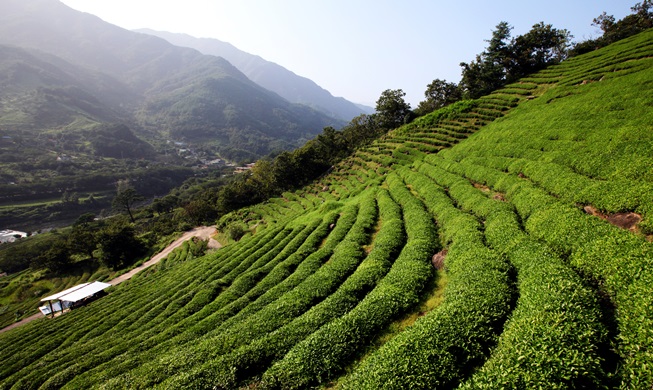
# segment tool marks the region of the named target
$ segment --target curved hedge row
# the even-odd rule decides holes
[[[477,364],[486,358],[491,347],[495,344],[502,325],[510,311],[514,293],[509,278],[509,267],[497,254],[485,247],[479,222],[468,214],[456,209],[442,188],[438,187],[424,175],[405,171],[399,171],[407,182],[423,199],[430,212],[436,217],[444,240],[449,247],[445,265],[449,278],[443,303],[383,346],[363,362],[343,384],[343,389],[389,389],[453,387]]]
[[[253,375],[258,375],[274,361],[280,359],[296,344],[317,330],[323,325],[347,312],[365,296],[389,270],[394,256],[403,243],[402,224],[392,220],[385,220],[389,214],[401,214],[397,211],[388,210],[389,207],[398,208],[384,191],[380,189],[379,200],[379,210],[381,217],[381,228],[373,242],[374,247],[352,275],[330,296],[288,324],[268,335],[221,358],[205,367],[216,373],[212,386],[230,388]],[[398,241],[388,242],[388,235],[399,236]]]
[[[222,278],[210,284],[208,289],[196,291],[195,283],[187,284],[177,292],[178,297],[168,303],[164,302],[165,308],[155,316],[148,318],[136,327],[131,329],[142,329],[136,336],[129,332],[131,327],[124,330],[122,334],[115,334],[115,328],[89,343],[95,348],[84,350],[84,354],[75,353],[78,357],[71,359],[74,363],[70,364],[64,369],[60,369],[42,385],[59,387],[74,377],[92,368],[107,362],[137,345],[139,352],[146,350],[148,346],[156,345],[155,341],[150,340],[153,336],[157,336],[165,329],[194,313],[211,302],[219,294],[224,287],[245,270],[263,260],[267,261],[271,257],[280,252],[294,237],[302,231],[304,227],[298,227],[294,229],[284,229],[252,254],[244,258],[241,263],[234,267],[224,267],[230,269]],[[108,349],[102,344],[110,335],[114,339],[110,341],[114,346]],[[101,353],[94,353],[94,349],[102,349]],[[146,330],[142,331],[144,326]]]
[[[145,283],[141,281],[114,288],[111,300],[101,300],[93,305],[97,310],[89,312],[89,308],[83,307],[53,321],[42,321],[27,325],[39,328],[49,328],[56,329],[57,339],[33,340],[23,335],[22,340],[14,345],[20,352],[11,356],[16,360],[15,365],[6,359],[3,368],[7,367],[9,373],[22,378],[14,385],[33,388],[35,383],[39,384],[48,379],[53,371],[61,368],[63,362],[75,362],[82,359],[87,355],[89,359],[97,354],[90,353],[98,348],[115,345],[110,333],[119,334],[133,325],[159,316],[168,307],[174,307],[190,301],[189,289],[179,290],[183,286],[191,286],[203,279],[192,272],[184,280],[167,278],[166,272],[160,272],[149,277],[149,281],[158,280],[166,280],[158,286],[164,289],[152,297],[147,294],[137,293],[135,298],[130,294],[142,287]],[[39,366],[30,368],[27,374],[21,373],[21,369],[29,364],[31,359],[46,355],[48,359],[41,359]],[[138,310],[124,307],[127,302],[136,306]],[[180,268],[191,268],[192,264],[180,264]]]
[[[495,388],[499,387],[522,388],[546,387],[551,388],[597,388],[602,386],[608,375],[603,368],[607,343],[607,329],[601,321],[603,317],[596,292],[586,286],[583,280],[549,248],[525,234],[521,229],[516,214],[507,211],[502,202],[489,199],[465,179],[434,166],[423,165],[421,169],[450,186],[450,194],[461,205],[486,217],[486,235],[488,242],[507,255],[517,269],[520,296],[517,306],[500,339],[499,344],[486,364],[466,384],[466,388]]]
[[[337,222],[320,248],[306,257],[293,257],[293,261],[298,261],[300,265],[288,264],[270,273],[268,282],[276,282],[274,286],[267,290],[261,290],[256,286],[250,292],[251,296],[245,296],[227,307],[211,316],[187,329],[180,335],[172,339],[160,348],[153,349],[151,354],[135,354],[133,359],[118,363],[117,367],[112,366],[97,375],[106,381],[105,386],[114,388],[129,387],[134,382],[130,378],[143,375],[139,382],[144,383],[157,383],[166,378],[168,372],[173,373],[186,364],[186,360],[178,359],[177,356],[182,356],[190,341],[199,343],[213,335],[243,321],[251,315],[257,312],[299,284],[318,270],[330,256],[337,245],[348,233],[357,219],[358,209],[358,204],[351,204],[343,208]],[[338,215],[333,214],[325,219],[328,221]],[[220,315],[231,314],[226,320]],[[316,240],[311,243],[317,246],[321,244]]]
[[[235,315],[220,323],[216,323],[211,330],[205,328],[205,324],[199,323],[180,336],[184,340],[193,340],[194,344],[183,345],[171,349],[162,354],[156,356],[156,362],[144,362],[143,366],[129,366],[132,370],[109,380],[105,384],[110,387],[118,388],[138,384],[138,386],[149,386],[190,367],[201,361],[213,351],[213,340],[228,340],[236,345],[240,342],[236,337],[230,338],[224,334],[232,328],[238,328],[244,324],[270,314],[269,306],[281,297],[286,294],[287,288],[305,283],[307,279],[315,278],[315,273],[334,251],[346,235],[355,234],[360,228],[354,229],[352,225],[360,226],[358,215],[358,205],[353,204],[344,208],[342,215],[333,231],[322,248],[308,257],[297,269],[295,273],[278,285],[268,291],[246,306]],[[197,334],[204,329],[205,335]],[[229,334],[238,334],[233,329]],[[147,369],[156,366],[157,370]]]
[[[272,286],[281,280],[277,278],[268,278],[278,266],[300,262],[309,252],[313,251],[320,241],[328,234],[330,225],[335,222],[337,214],[333,213],[326,216],[324,220],[316,219],[312,222],[290,241],[272,260],[269,259],[277,252],[273,251],[267,253],[257,261],[262,266],[250,270],[237,277],[228,289],[224,290],[223,283],[217,284],[220,295],[214,300],[205,301],[200,305],[195,305],[200,309],[205,311],[209,310],[215,313],[205,317],[201,321],[205,329],[213,329],[215,324],[235,313],[233,309],[238,306],[229,304],[241,298],[256,286],[262,292],[265,285]],[[150,330],[158,334],[137,346],[139,361],[148,363],[139,363],[130,359],[131,353],[120,356],[120,365],[116,366],[111,360],[105,366],[99,366],[78,376],[70,385],[92,384],[112,377],[128,369],[138,367],[142,371],[152,370],[157,372],[156,363],[156,356],[163,351],[169,351],[171,347],[180,348],[184,340],[190,336],[183,333],[192,325],[198,323],[199,319],[193,316],[194,311],[187,311],[190,304],[179,311],[187,313],[171,326]],[[214,315],[221,312],[222,317]],[[222,310],[229,306],[231,310]],[[152,345],[152,349],[145,348]],[[183,337],[174,337],[181,334]]]
[[[369,236],[377,218],[376,190],[363,193],[360,203],[360,211],[356,222],[345,238],[337,245],[330,260],[313,275],[274,302],[235,326],[199,345],[195,353],[201,354],[204,363],[190,366],[183,373],[170,377],[162,385],[167,388],[207,387],[216,385],[230,387],[251,373],[252,367],[263,365],[272,358],[277,351],[282,354],[296,342],[335,316],[340,315],[354,305],[360,298],[359,294],[365,294],[367,289],[356,284],[356,275],[361,273],[355,271],[364,255],[362,248],[369,240]],[[341,284],[340,289],[335,289]],[[284,336],[276,336],[280,333]]]
[[[517,206],[517,210],[526,223],[526,230],[536,238],[545,242],[558,252],[569,256],[570,262],[598,282],[601,289],[608,293],[616,308],[616,318],[618,329],[616,348],[623,361],[619,366],[619,375],[623,388],[649,388],[653,385],[653,335],[650,331],[653,327],[653,298],[645,286],[650,284],[653,278],[653,245],[640,237],[611,225],[604,221],[584,213],[573,205],[562,203],[526,180],[479,165],[464,162],[458,163],[448,162],[447,169],[464,175],[475,181],[486,180],[486,184],[506,193],[506,197]]]
[[[379,197],[379,201],[383,225],[375,240],[374,248],[368,257],[378,261],[388,262],[387,257],[401,251],[390,271],[366,297],[351,311],[342,317],[326,325],[293,348],[285,357],[264,374],[262,380],[268,387],[283,388],[304,388],[317,383],[322,383],[342,371],[345,366],[379,331],[399,314],[414,305],[432,271],[428,261],[435,248],[437,238],[432,220],[417,201],[395,177],[391,176],[388,180],[391,195],[401,203],[404,210],[404,219],[408,232],[408,241],[402,250],[403,238],[401,211],[387,195]],[[391,210],[385,204],[394,206]]]

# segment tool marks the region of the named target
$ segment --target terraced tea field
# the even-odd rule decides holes
[[[107,297],[53,320],[41,320],[0,335],[0,389],[58,388],[333,388],[346,389],[467,388],[610,388],[649,389],[653,387],[653,85],[653,30],[601,49],[566,61],[477,100],[460,102],[414,121],[354,154],[313,185],[250,208],[259,215],[258,232],[202,258],[189,260],[179,255],[114,288]]]

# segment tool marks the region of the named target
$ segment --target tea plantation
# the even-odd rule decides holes
[[[255,233],[204,257],[190,260],[179,254],[109,291],[109,296],[55,319],[39,320],[0,335],[0,389],[94,388],[113,389],[164,388],[266,388],[411,389],[423,388],[504,389],[612,388],[651,389],[653,385],[653,29],[590,53],[570,59],[481,98],[455,103],[393,131],[342,162],[330,174],[301,190],[250,208],[263,218],[248,222]]]

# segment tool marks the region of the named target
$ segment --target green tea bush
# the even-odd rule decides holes
[[[351,311],[342,317],[326,325],[293,348],[284,358],[264,374],[263,379],[267,386],[286,388],[302,388],[317,383],[322,383],[341,371],[345,366],[376,334],[383,327],[399,314],[415,304],[427,278],[432,271],[428,263],[429,258],[435,250],[436,238],[431,218],[426,214],[422,206],[406,189],[401,182],[392,176],[388,180],[390,191],[404,209],[405,224],[412,225],[407,242],[389,272],[367,296]],[[378,196],[383,227],[374,240],[374,248],[366,260],[389,266],[391,256],[398,252],[403,242],[402,222],[400,209],[386,196]],[[414,235],[419,231],[431,235],[416,241]],[[430,240],[432,245],[423,245]]]
[[[357,221],[342,242],[337,245],[329,262],[317,272],[295,288],[267,307],[249,317],[246,321],[238,324],[198,347],[204,359],[211,355],[217,360],[209,360],[197,367],[186,370],[183,374],[171,377],[163,386],[179,388],[203,386],[215,384],[229,387],[246,377],[252,366],[269,364],[277,353],[283,354],[296,342],[307,336],[318,326],[349,309],[361,298],[358,294],[365,293],[369,288],[362,287],[356,276],[346,278],[358,265],[363,254],[361,248],[366,242],[371,229],[376,221],[377,209],[375,198],[376,191],[368,191],[362,195],[360,212]],[[281,337],[273,335],[288,332],[287,336]],[[333,290],[344,280],[340,290]],[[293,334],[300,339],[292,339]],[[326,298],[322,304],[318,302]]]
[[[509,267],[494,253],[484,246],[479,224],[477,220],[455,208],[443,189],[435,185],[423,175],[401,171],[406,180],[423,198],[426,205],[436,218],[449,249],[446,260],[449,281],[446,289],[444,302],[438,307],[384,345],[364,361],[344,383],[344,389],[377,388],[428,388],[453,386],[468,374],[470,368],[487,358],[490,349],[496,342],[501,326],[510,310],[513,292],[509,278]]]

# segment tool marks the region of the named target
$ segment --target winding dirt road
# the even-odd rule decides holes
[[[180,246],[186,241],[191,239],[194,237],[198,237],[204,240],[209,239],[208,248],[211,249],[216,249],[221,247],[221,244],[211,237],[216,233],[216,226],[201,226],[203,227],[198,227],[185,233],[179,238],[169,245],[162,251],[141,265],[118,277],[111,280],[108,283],[114,286],[124,281],[129,279],[139,272],[159,262],[167,256],[175,249]],[[23,319],[4,328],[0,329],[0,333],[2,333],[38,319],[44,317],[42,314],[38,313]]]
[[[215,226],[204,227],[198,227],[183,234],[183,235],[168,246],[162,251],[141,265],[118,277],[108,282],[110,284],[114,286],[124,281],[129,279],[139,272],[159,262],[170,254],[175,249],[183,244],[183,242],[187,241],[194,237],[198,237],[204,240],[209,239],[209,249],[216,249],[221,247],[220,243],[210,237],[217,232]]]

